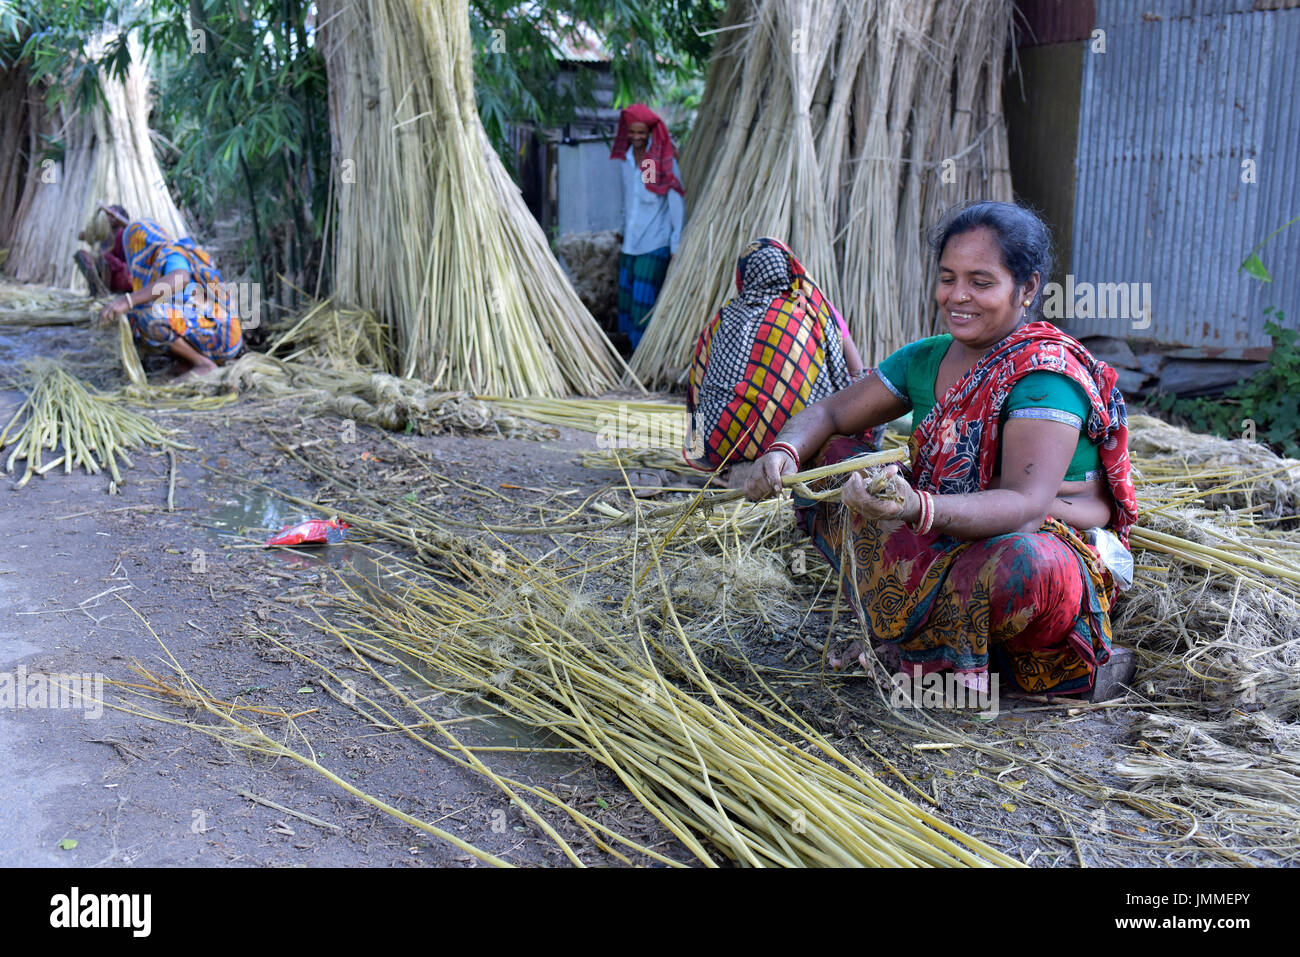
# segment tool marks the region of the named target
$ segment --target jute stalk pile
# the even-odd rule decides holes
[[[1011,199],[1000,85],[1014,6],[1006,0],[730,0],[683,167],[692,198],[687,231],[631,368],[652,387],[675,384],[684,373],[701,326],[733,291],[735,258],[749,240],[765,234],[785,240],[847,319],[865,360],[871,363],[932,330],[934,267],[923,233],[947,207],[969,198]]]
[[[5,472],[14,473],[17,462],[25,462],[25,469],[15,487],[22,487],[35,475],[43,475],[61,465],[65,474],[80,466],[92,475],[107,470],[111,477],[109,491],[114,493],[123,480],[119,464],[133,465],[128,450],[147,446],[180,448],[184,447],[148,418],[126,408],[114,398],[93,392],[53,361],[42,359],[31,362],[21,383],[28,396],[0,434],[0,451],[10,445],[14,446],[4,464]],[[47,450],[62,450],[53,459],[42,461]]]
[[[460,580],[452,586],[426,576],[407,576],[400,591],[362,589],[339,601],[351,621],[339,627],[324,625],[360,654],[401,655],[423,666],[406,668],[409,678],[452,693],[479,696],[504,715],[548,731],[613,770],[638,800],[706,866],[715,863],[704,840],[738,864],[754,866],[1010,866],[1017,862],[913,805],[841,756],[822,736],[798,719],[779,714],[714,678],[695,656],[689,637],[678,625],[679,654],[658,645],[657,628],[611,615],[575,593],[543,563],[510,562],[502,575],[492,577],[499,560],[463,547],[447,563]],[[654,598],[669,603],[663,624],[674,620],[668,589]],[[429,669],[448,678],[428,679]]]
[[[84,295],[53,287],[27,285],[0,280],[0,325],[29,327],[52,325],[81,325],[89,323],[99,310],[96,304]]]
[[[106,104],[97,105],[87,114],[78,113],[70,102],[47,108],[44,86],[30,89],[28,137],[29,158],[23,191],[7,242],[11,248],[4,268],[19,281],[46,284],[84,291],[86,283],[71,258],[78,249],[85,248],[77,236],[84,231],[93,233],[107,224],[97,209],[99,201],[122,204],[133,218],[152,218],[174,236],[187,235],[186,223],[170,197],[153,149],[149,128],[149,75],[138,46],[133,51],[132,66],[123,82],[103,74],[100,78]],[[64,142],[66,147],[62,161],[44,158],[41,133]]]
[[[554,504],[558,524],[478,527],[493,538],[470,542],[450,533],[440,506],[392,494],[370,474],[356,475],[324,445],[295,446],[287,435],[278,442],[291,460],[325,481],[317,502],[280,493],[289,501],[339,514],[365,536],[411,550],[413,561],[335,598],[347,615],[322,624],[385,689],[355,694],[350,703],[387,730],[398,730],[434,748],[438,726],[428,695],[462,696],[550,733],[611,769],[701,863],[718,851],[747,863],[1009,862],[969,845],[925,816],[916,817],[864,779],[845,744],[803,723],[807,675],[748,663],[742,642],[751,631],[800,636],[815,605],[828,603],[836,590],[808,579],[790,579],[778,549],[787,538],[780,501],[733,509],[734,493],[703,491],[665,506],[628,511]],[[1168,477],[1142,488],[1145,529],[1171,536],[1170,553],[1137,548],[1139,579],[1116,623],[1120,642],[1140,641],[1142,686],[1124,703],[1152,719],[1134,728],[1137,748],[1114,769],[1135,788],[1127,791],[1049,748],[1020,749],[922,713],[887,710],[883,718],[944,746],[973,749],[1008,767],[1034,768],[1055,784],[1085,796],[1098,811],[1120,804],[1159,826],[1145,839],[1101,823],[1087,846],[1103,853],[1205,853],[1218,862],[1274,861],[1294,852],[1296,772],[1292,758],[1297,729],[1296,631],[1284,591],[1298,570],[1292,544],[1250,512],[1217,509],[1232,484],[1210,477],[1225,466],[1213,457],[1180,467],[1178,456],[1138,457],[1137,466]],[[558,559],[530,560],[509,547],[515,536],[566,536]],[[1234,444],[1224,455],[1259,459],[1233,481],[1249,484],[1278,466],[1262,452]],[[1228,558],[1202,548],[1195,537],[1237,534]],[[1146,603],[1173,583],[1179,590],[1165,613]],[[541,790],[530,793],[578,821],[575,810]],[[381,678],[368,661],[402,668],[403,679]],[[926,832],[934,827],[945,845],[935,858]],[[691,516],[710,519],[698,535]],[[599,521],[574,525],[585,510]],[[1035,799],[1025,787],[1015,803]]]
[[[424,379],[439,388],[511,395],[598,394],[612,388],[625,370],[617,355],[572,288],[517,189],[485,137],[475,104],[468,9],[464,0],[333,0],[322,4],[322,47],[329,75],[331,124],[336,171],[335,292],[340,301],[375,310],[390,326],[403,374]]]

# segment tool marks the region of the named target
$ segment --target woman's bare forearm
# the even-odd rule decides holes
[[[864,368],[860,353],[853,339],[846,334],[842,339],[847,369],[851,377],[856,379]]]
[[[955,538],[966,540],[982,539],[1008,533],[1037,531],[1047,514],[1045,503],[1039,501],[1037,496],[1032,496],[1010,489],[993,489],[967,494],[932,495],[934,515],[932,529]]]

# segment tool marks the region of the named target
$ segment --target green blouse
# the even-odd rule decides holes
[[[1004,425],[1008,418],[1033,418],[1048,419],[1072,425],[1080,430],[1080,436],[1065,476],[1065,481],[1083,481],[1101,475],[1099,451],[1082,430],[1091,409],[1088,398],[1082,387],[1065,375],[1050,370],[1029,373],[1017,382],[1000,412],[1000,423]],[[893,394],[911,407],[913,428],[927,416],[937,402],[935,382],[940,364],[953,340],[951,335],[945,334],[920,340],[897,350],[879,364],[875,374]],[[1001,449],[995,473],[1000,474]]]

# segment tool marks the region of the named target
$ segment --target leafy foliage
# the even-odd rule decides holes
[[[1273,238],[1291,226],[1300,221],[1299,215],[1275,230],[1253,248],[1239,267],[1239,273],[1243,272],[1267,284],[1272,282],[1271,276],[1259,255],[1259,251]]]
[[[168,158],[174,185],[186,204],[210,222],[228,213],[232,196],[241,196],[251,219],[256,258],[262,265],[264,279],[283,273],[299,285],[317,274],[329,181],[328,91],[324,61],[314,44],[308,21],[311,5],[293,0],[192,0],[185,48],[167,50],[159,73],[161,130],[176,145]]]
[[[1256,440],[1269,444],[1282,455],[1300,458],[1300,348],[1297,344],[1300,332],[1282,327],[1284,316],[1281,311],[1269,308],[1266,312],[1273,314],[1277,320],[1266,323],[1266,329],[1275,342],[1267,367],[1231,389],[1221,398],[1205,398],[1178,399],[1172,396],[1161,396],[1154,402],[1158,408],[1179,418],[1195,430],[1236,438],[1241,437],[1246,420],[1253,422]]]
[[[280,298],[277,275],[312,284],[322,264],[322,242],[329,183],[328,87],[323,59],[314,47],[315,5],[311,0],[22,0],[21,14],[13,0],[0,0],[0,65],[23,56],[34,80],[48,81],[50,98],[86,107],[101,99],[101,76],[123,76],[131,63],[133,35],[152,62],[159,97],[151,124],[157,131],[168,180],[181,205],[210,231],[218,221],[247,222],[251,248],[244,251],[270,302]],[[541,127],[561,126],[592,100],[591,71],[565,69],[557,58],[563,40],[579,46],[601,36],[615,83],[615,107],[639,100],[685,102],[698,95],[699,73],[712,47],[711,29],[725,4],[718,0],[469,0],[471,27],[476,46],[476,81],[480,114],[495,145],[513,170],[505,135],[508,124],[530,121]]]
[[[7,69],[19,56],[23,43],[23,38],[27,25],[25,18],[20,14],[16,6],[8,0],[0,0],[0,70]]]
[[[521,3],[516,0],[470,0],[471,25],[477,51],[476,80],[479,114],[490,137],[504,157],[506,124],[530,121],[539,127],[558,127],[572,121],[579,107],[593,102],[593,75],[586,69],[557,69],[565,43],[581,50],[594,34],[603,39],[614,83],[614,107],[625,106],[637,100],[687,102],[699,83],[699,74],[712,49],[713,37],[703,34],[712,29],[724,7],[723,0],[664,0],[650,5],[639,0],[553,0],[543,3]]]
[[[286,274],[304,282],[318,263],[328,184],[329,145],[325,69],[306,22],[314,6],[302,0],[33,0],[30,32],[23,50],[34,78],[50,81],[50,100],[69,100],[84,108],[102,97],[99,82],[101,75],[125,75],[133,55],[127,37],[134,34],[151,57],[160,98],[152,122],[166,148],[163,155],[170,183],[182,205],[208,224],[233,213],[250,221],[252,249],[245,251],[270,298],[278,298],[276,275]],[[102,51],[91,46],[90,37],[103,36]]]

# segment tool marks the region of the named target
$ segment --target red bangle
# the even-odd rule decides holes
[[[933,497],[928,491],[918,490],[919,512],[915,522],[909,523],[909,527],[915,532],[922,535],[927,534],[932,529],[934,517]]]
[[[769,446],[768,452],[777,451],[787,454],[795,464],[796,472],[801,471],[801,461],[798,452],[791,444],[782,441],[778,441]]]

